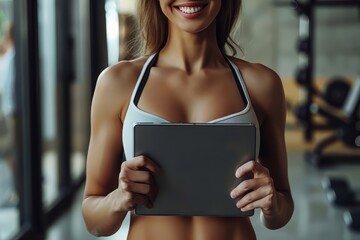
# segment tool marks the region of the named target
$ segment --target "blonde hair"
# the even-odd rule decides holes
[[[121,43],[119,51],[119,60],[128,60],[133,59],[137,56],[137,52],[139,47],[139,42],[135,41],[138,34],[137,23],[136,17],[132,14],[128,14],[124,13],[125,14],[119,14],[119,21],[120,25],[119,26],[121,30],[122,28],[122,32],[120,40]]]
[[[159,0],[138,0],[138,21],[142,39],[142,48],[139,50],[144,54],[152,54],[161,50],[166,43],[168,35],[168,21],[166,17],[163,13],[160,7]],[[242,0],[222,0],[222,5],[216,20],[216,35],[219,48],[223,54],[226,54],[226,45],[229,47],[233,56],[237,53],[236,49],[240,48],[237,43],[234,42],[230,35],[234,29],[235,26],[240,15]]]

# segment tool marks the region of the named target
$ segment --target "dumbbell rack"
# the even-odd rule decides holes
[[[315,51],[314,44],[315,22],[316,18],[315,11],[317,7],[359,7],[360,10],[360,1],[356,0],[304,0],[302,1],[298,0],[291,3],[299,16],[300,22],[300,27],[298,47],[300,55],[299,68],[297,72],[297,81],[302,88],[304,95],[302,114],[303,115],[302,122],[304,129],[304,136],[307,141],[312,140],[314,131],[316,127],[313,121],[313,115],[311,112],[311,107],[313,103],[313,98],[316,93],[313,82],[314,78],[314,69]]]

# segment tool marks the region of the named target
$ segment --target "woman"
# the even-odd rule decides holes
[[[111,235],[117,231],[128,211],[132,211],[137,204],[151,208],[156,198],[156,186],[152,177],[161,170],[154,162],[144,156],[134,157],[131,147],[132,127],[135,122],[149,121],[156,122],[250,122],[256,125],[259,131],[258,158],[242,166],[233,173],[238,177],[253,171],[254,178],[243,182],[231,191],[230,196],[235,199],[244,193],[248,193],[235,204],[242,211],[260,208],[262,221],[267,228],[274,229],[284,226],[290,220],[293,210],[293,204],[287,174],[287,159],[284,138],[285,112],[285,102],[281,80],[273,71],[261,65],[251,63],[225,55],[225,45],[229,40],[229,35],[238,17],[242,2],[238,0],[139,0],[140,29],[144,32],[146,56],[132,61],[124,61],[105,70],[99,77],[93,100],[91,118],[91,137],[89,146],[86,184],[83,205],[83,214],[88,230],[95,235]],[[249,218],[237,218],[158,216],[144,217],[131,215],[128,239],[180,239],[208,240],[217,239],[257,239]],[[123,151],[128,161],[121,163]]]

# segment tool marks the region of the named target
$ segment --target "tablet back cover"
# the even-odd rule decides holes
[[[255,154],[256,145],[256,128],[251,124],[150,124],[142,123],[134,125],[134,150],[135,156],[144,155],[150,158],[160,166],[161,170],[155,177],[158,188],[158,194],[152,210],[140,205],[135,208],[135,215],[163,215],[236,217],[253,215],[254,211],[243,212],[235,206],[235,200],[230,197],[230,191],[244,179],[235,179],[235,170],[247,161],[252,160]],[[251,178],[251,174],[244,178]]]

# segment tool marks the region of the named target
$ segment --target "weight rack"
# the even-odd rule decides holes
[[[297,81],[303,89],[305,93],[305,96],[303,112],[304,119],[301,120],[304,127],[304,136],[307,141],[312,140],[314,131],[316,128],[313,121],[313,115],[311,112],[311,107],[313,103],[313,98],[315,94],[315,90],[313,86],[314,74],[314,69],[315,51],[314,47],[315,37],[314,39],[316,17],[315,10],[318,7],[359,7],[359,17],[360,15],[360,0],[297,0],[291,1],[286,5],[291,5],[295,10],[299,17],[300,31],[299,33],[298,48],[300,55],[299,67],[297,71]],[[277,2],[276,5],[280,6],[284,6],[285,2]]]

